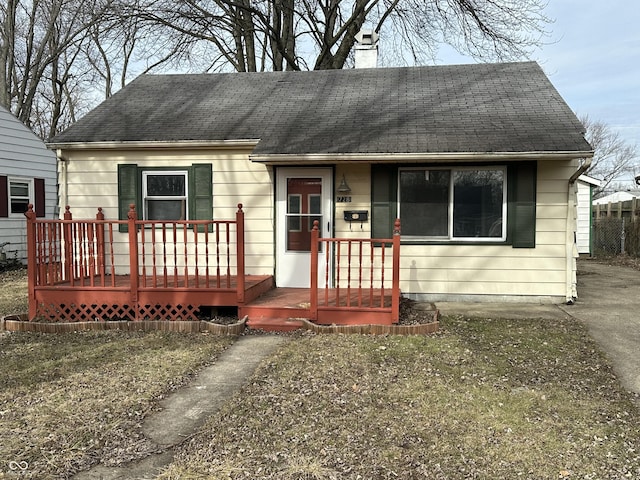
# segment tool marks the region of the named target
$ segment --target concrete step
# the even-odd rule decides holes
[[[270,332],[288,332],[297,330],[303,328],[304,324],[303,320],[292,318],[266,318],[264,317],[254,318],[248,317],[246,324],[250,329],[258,329]]]

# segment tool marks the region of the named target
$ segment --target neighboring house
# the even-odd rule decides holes
[[[575,220],[575,182],[583,170],[581,160],[592,156],[592,148],[584,138],[582,125],[535,62],[517,63],[291,72],[140,76],[52,141],[60,162],[60,205],[71,205],[75,219],[94,217],[99,206],[109,219],[126,219],[129,204],[135,204],[140,217],[148,219],[232,218],[240,202],[246,213],[246,273],[274,275],[277,286],[306,287],[309,283],[309,232],[312,220],[318,219],[323,237],[390,238],[396,216],[402,220],[400,287],[404,296],[433,301],[450,300],[564,302],[576,298],[574,244]],[[318,270],[323,277],[335,275],[335,258],[328,258]]]
[[[8,259],[26,260],[26,225],[24,213],[27,209],[28,204],[33,204],[38,217],[53,218],[57,203],[56,172],[56,154],[46,148],[45,144],[29,129],[4,108],[0,106],[0,244],[4,245],[2,251]]]
[[[577,199],[576,208],[577,212],[576,221],[576,244],[577,250],[580,255],[592,255],[592,241],[591,236],[593,216],[592,211],[593,190],[600,185],[600,181],[586,175],[580,175],[576,183],[577,189]]]
[[[632,200],[635,198],[640,198],[640,190],[634,189],[635,190],[620,191],[601,197],[597,199],[593,200],[593,205],[603,205],[614,204],[618,203]]]

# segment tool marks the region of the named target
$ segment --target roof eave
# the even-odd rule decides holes
[[[594,151],[555,151],[543,152],[468,152],[414,153],[333,153],[311,154],[249,154],[250,160],[254,162],[275,165],[288,165],[306,163],[320,164],[324,163],[333,164],[337,162],[352,163],[410,163],[433,162],[463,162],[535,160],[569,160],[593,157]]]
[[[51,149],[64,150],[128,150],[151,149],[227,149],[232,148],[253,149],[259,143],[259,139],[242,139],[240,140],[222,140],[204,141],[200,140],[172,141],[115,141],[93,142],[53,142],[47,143],[47,147]]]

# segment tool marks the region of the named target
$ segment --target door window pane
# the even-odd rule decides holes
[[[311,249],[311,230],[313,227],[313,221],[317,219],[320,224],[322,222],[321,207],[322,178],[287,178],[287,215],[286,223],[287,233],[287,250],[292,251],[309,252]]]
[[[288,197],[287,211],[288,215],[288,231],[301,231],[301,219],[299,215],[291,215],[294,214],[300,214],[302,206],[302,199],[300,194],[289,194]]]
[[[309,231],[311,231],[313,227],[314,222],[317,221],[320,226],[322,220],[321,211],[321,196],[317,194],[312,194],[308,196],[309,213],[314,215],[309,218]]]

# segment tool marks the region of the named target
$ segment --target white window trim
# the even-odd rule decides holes
[[[188,171],[184,170],[142,170],[142,194],[143,212],[144,220],[148,220],[147,201],[148,199],[155,200],[184,200],[185,209],[184,220],[189,220],[189,180]],[[151,196],[147,195],[147,176],[157,176],[159,175],[182,175],[185,179],[185,196]]]
[[[13,213],[11,207],[11,202],[12,198],[11,191],[11,182],[20,183],[26,183],[28,186],[28,204],[33,204],[35,206],[34,179],[32,178],[19,177],[11,176],[7,178],[7,186],[8,216],[11,218],[19,218],[24,219],[24,213]],[[21,196],[17,196],[14,198],[26,198]]]
[[[446,170],[451,172],[449,183],[448,216],[448,236],[404,236],[403,238],[419,241],[444,242],[492,243],[501,242],[505,242],[507,237],[507,207],[508,203],[507,198],[507,183],[508,179],[507,172],[507,167],[504,165],[489,165],[491,166],[439,167],[402,167],[398,169],[397,182],[397,207],[398,215],[402,220],[400,194],[401,196],[400,171],[433,171],[437,170],[442,171]],[[454,172],[467,171],[476,171],[481,170],[502,171],[503,175],[502,208],[502,229],[500,237],[454,237],[453,233],[454,221],[453,223],[454,209]]]

